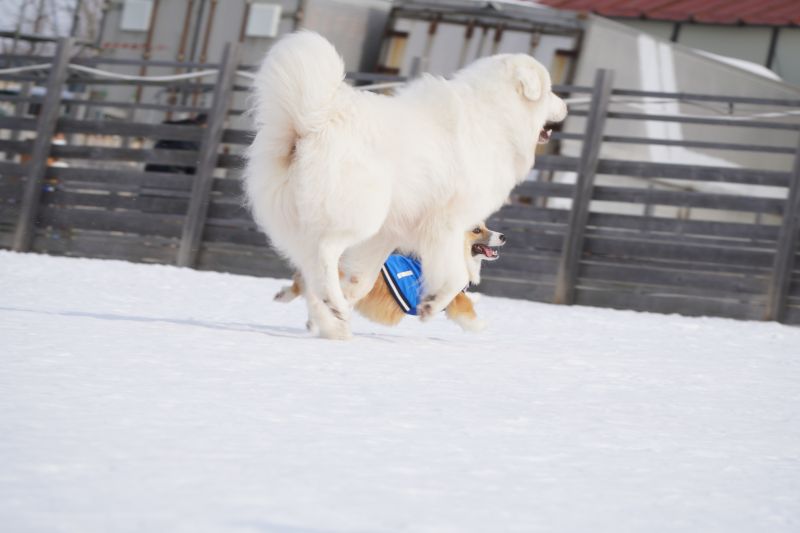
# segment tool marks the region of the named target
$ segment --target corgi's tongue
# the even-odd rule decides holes
[[[484,244],[474,244],[472,247],[472,256],[482,255],[489,259],[495,259],[499,257],[498,251]]]

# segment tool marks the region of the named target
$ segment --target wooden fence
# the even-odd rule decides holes
[[[509,240],[500,261],[485,266],[482,292],[536,301],[800,323],[800,264],[797,235],[800,227],[800,124],[789,114],[776,120],[631,112],[612,108],[616,97],[760,106],[790,110],[800,108],[800,101],[705,95],[655,93],[614,89],[611,72],[599,71],[593,87],[557,87],[562,94],[587,98],[588,109],[574,108],[570,115],[584,120],[581,132],[556,132],[553,138],[574,149],[536,157],[537,179],[524,182],[489,224],[506,232]],[[226,127],[239,112],[231,107],[232,96],[246,92],[249,83],[237,83],[237,49],[230,45],[218,64],[190,66],[217,69],[213,82],[119,80],[79,76],[69,69],[71,43],[63,40],[54,58],[0,57],[0,69],[45,60],[53,65],[43,72],[0,73],[0,104],[9,112],[0,119],[0,247],[23,251],[169,264],[263,276],[284,277],[290,274],[245,210],[238,173],[242,166],[241,152],[251,139],[250,131]],[[675,146],[701,150],[762,151],[793,160],[785,170],[761,169],[602,158],[604,143]],[[706,140],[691,141],[608,135],[610,121],[658,121],[726,128],[749,128],[784,131],[787,141],[783,145],[756,146]],[[212,91],[208,106],[121,102],[64,96],[62,87],[158,84],[171,91]],[[74,110],[101,107],[202,112],[209,116],[204,127],[82,117]],[[756,186],[773,191],[765,196],[737,186]],[[729,184],[725,192],[703,189],[708,184]],[[25,91],[33,85],[45,85],[44,96]],[[165,140],[185,143],[180,149],[163,145]],[[54,144],[54,135],[66,137],[66,144]],[[617,176],[637,181],[614,181]]]

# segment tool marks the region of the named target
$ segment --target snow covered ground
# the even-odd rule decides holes
[[[270,301],[281,281],[110,261],[59,258],[0,252],[0,530],[10,532],[360,532],[790,532],[800,531],[800,329],[774,324],[688,318],[483,298],[477,311],[491,323],[484,334],[465,334],[443,318],[426,325],[409,320],[393,330],[358,321],[353,342],[339,343],[310,338],[304,330],[305,312],[301,302],[284,305]]]

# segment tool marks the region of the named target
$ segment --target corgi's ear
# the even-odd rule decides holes
[[[518,85],[517,89],[519,94],[529,100],[536,101],[540,99],[542,95],[542,85],[541,80],[536,70],[522,65],[516,65],[514,68],[514,76]]]

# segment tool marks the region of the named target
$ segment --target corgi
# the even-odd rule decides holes
[[[371,321],[390,326],[395,326],[407,315],[417,315],[416,306],[422,289],[421,285],[419,261],[412,257],[396,254],[392,254],[385,263],[367,295],[355,303],[355,310]],[[466,233],[464,241],[464,256],[469,274],[470,285],[480,284],[480,269],[483,261],[496,261],[500,256],[496,248],[503,246],[506,242],[506,238],[503,234],[489,229],[482,223]],[[457,294],[445,309],[446,316],[466,331],[479,331],[485,328],[485,322],[478,319],[473,303],[473,299],[468,296],[465,289]],[[293,277],[293,284],[283,287],[273,298],[280,302],[289,302],[303,294],[305,289],[302,276],[297,272]]]

